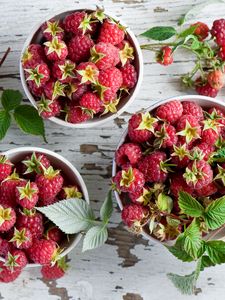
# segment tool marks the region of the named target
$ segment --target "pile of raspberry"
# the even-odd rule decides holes
[[[79,11],[67,15],[63,20],[52,19],[43,24],[40,29],[42,33],[41,44],[30,44],[27,48],[22,59],[22,64],[28,88],[36,100],[39,113],[43,118],[58,117],[70,123],[79,123],[87,121],[95,117],[99,118],[104,114],[117,112],[117,106],[130,92],[135,87],[137,80],[137,72],[134,65],[135,55],[135,51],[127,33],[125,28],[120,23],[105,15],[102,10],[97,10],[93,12]]]
[[[60,258],[60,254],[63,250],[59,247],[67,240],[67,236],[39,212],[34,207],[50,205],[60,200],[74,197],[78,198],[82,198],[82,194],[77,185],[71,184],[61,171],[54,169],[50,161],[46,155],[34,152],[28,155],[22,160],[14,164],[4,155],[0,155],[0,259],[0,282],[10,282],[15,280],[20,274],[23,268],[29,263],[35,263],[43,265],[41,271],[45,279],[54,279],[62,277],[67,269],[67,265],[64,258]]]
[[[144,228],[156,238],[162,240],[175,239],[183,229],[181,213],[178,203],[178,195],[181,190],[188,193],[206,205],[225,194],[225,153],[224,149],[225,141],[225,112],[218,107],[209,107],[204,109],[195,102],[187,101],[182,102],[174,100],[162,105],[150,112],[134,114],[129,120],[128,133],[123,144],[118,149],[115,154],[115,161],[117,165],[117,174],[112,178],[114,188],[119,194],[123,204],[122,217],[123,221],[132,231],[139,232]],[[159,203],[164,196],[164,203],[169,203],[165,210],[161,211]]]

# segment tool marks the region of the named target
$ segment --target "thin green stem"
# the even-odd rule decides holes
[[[154,43],[152,44],[144,44],[140,46],[142,48],[140,49],[150,50],[155,47],[171,46],[175,46],[178,44],[176,43]]]

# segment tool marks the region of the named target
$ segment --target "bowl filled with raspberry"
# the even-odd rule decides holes
[[[2,274],[7,273],[10,279],[13,276],[18,277],[24,267],[50,266],[52,264],[61,262],[62,270],[65,263],[65,257],[78,243],[82,236],[81,234],[71,235],[66,235],[54,224],[47,219],[37,208],[50,205],[65,199],[78,198],[89,203],[89,198],[86,186],[81,176],[77,170],[70,162],[60,155],[54,152],[42,148],[32,147],[21,147],[1,153],[0,158],[0,263],[2,268],[5,269],[3,273],[1,271],[0,282],[6,282],[7,278],[2,278]]]
[[[32,30],[25,43],[21,54],[20,69],[20,76],[24,90],[28,98],[37,109],[43,118],[47,118],[60,125],[74,128],[93,127],[115,118],[125,110],[133,101],[140,87],[143,75],[143,63],[142,54],[137,39],[131,30],[123,23],[107,14],[101,8],[93,9],[80,9],[58,13],[57,15],[50,16]]]
[[[116,199],[122,212],[121,216],[124,223],[132,232],[139,233],[148,239],[172,245],[176,239],[191,223],[194,217],[199,217],[201,224],[205,226],[204,234],[207,238],[224,237],[225,233],[222,226],[225,222],[221,219],[221,223],[212,225],[209,221],[204,219],[214,204],[218,204],[225,194],[225,109],[224,102],[203,96],[193,95],[189,96],[182,96],[157,102],[146,110],[135,114],[129,120],[128,128],[124,133],[116,150],[113,165],[112,180]],[[215,215],[211,214],[211,222]],[[220,228],[216,231],[211,229]]]

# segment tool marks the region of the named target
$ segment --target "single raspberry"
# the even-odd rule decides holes
[[[34,241],[32,246],[28,249],[29,258],[35,263],[37,263],[43,265],[49,264],[55,261],[58,252],[57,247],[55,242],[51,240],[39,239],[41,240],[36,240]]]
[[[118,23],[115,22],[107,19],[107,20],[104,21],[100,29],[99,37],[98,38],[98,42],[111,43],[109,44],[116,45],[123,41],[125,36],[125,28]]]
[[[31,93],[36,97],[41,97],[42,95],[43,93],[44,95],[44,90],[43,86],[39,87],[37,87],[34,81],[28,81],[28,87]]]
[[[38,64],[35,68],[25,69],[26,79],[27,82],[31,81],[37,88],[42,87],[44,86],[49,79],[50,77],[50,71],[47,65],[48,64],[42,63],[40,64]]]
[[[92,16],[90,13],[89,15],[83,11],[79,12],[75,12],[66,16],[63,22],[64,23],[64,27],[67,32],[72,33],[76,35],[83,35],[88,33],[92,34],[95,31],[96,27],[96,23],[92,23]]]
[[[73,80],[68,84],[66,86],[64,90],[65,93],[68,98],[74,102],[77,102],[82,96],[85,93],[89,90],[89,86],[84,84],[80,84],[80,82],[76,79],[74,80]]]
[[[55,37],[50,41],[48,41],[44,43],[45,47],[44,49],[47,59],[51,61],[63,60],[67,57],[68,53],[68,49],[67,46],[64,41],[63,41],[57,37]]]
[[[200,197],[208,197],[214,194],[218,191],[218,189],[214,182],[209,183],[207,186],[205,186],[202,188],[195,191],[197,196]]]
[[[116,113],[117,111],[117,107],[120,101],[120,95],[118,98],[117,96],[116,92],[114,98],[112,95],[112,100],[106,101],[103,100],[102,105],[101,112],[103,113],[100,115],[104,115],[108,113]]]
[[[214,120],[215,120],[220,124],[225,125],[225,112],[219,108],[217,107],[211,107],[208,111],[208,112],[210,116],[209,117]]]
[[[63,25],[61,21],[52,19],[50,20],[45,22],[42,26],[43,35],[46,39],[50,41],[55,37],[56,37],[62,40],[64,38],[64,34]]]
[[[84,35],[79,36],[79,35],[74,37],[69,41],[68,46],[68,57],[73,61],[76,63],[87,61],[90,57],[90,50],[91,48],[94,44],[93,40],[88,36]]]
[[[45,279],[49,280],[53,280],[58,279],[64,276],[65,275],[65,271],[68,269],[68,265],[66,263],[65,258],[62,258],[56,262],[54,266],[50,265],[46,265],[42,266],[41,271],[42,274]]]
[[[67,114],[65,120],[70,123],[77,124],[75,123],[80,123],[88,121],[90,118],[91,120],[91,114],[86,113],[80,106],[73,105],[69,105],[67,108]]]
[[[22,182],[18,185],[17,186],[15,191],[16,195],[16,200],[18,204],[24,208],[29,209],[33,209],[36,204],[38,200],[38,195],[39,191],[37,186],[36,183],[28,181],[29,182],[23,181],[25,182]]]
[[[163,123],[164,124],[160,124],[156,127],[155,134],[156,139],[154,141],[154,145],[155,147],[164,148],[170,148],[177,144],[178,140],[178,136],[176,135],[176,131],[175,127],[169,124]]]
[[[57,197],[62,200],[65,199],[76,198],[81,199],[83,197],[82,193],[77,185],[70,185],[68,186],[64,186],[60,192]]]
[[[128,135],[131,141],[134,142],[141,143],[147,141],[153,136],[155,129],[157,125],[157,119],[151,116],[149,112],[145,113],[141,113],[135,114],[130,118],[128,128]]]
[[[225,182],[225,164],[223,163],[220,165],[218,164],[216,169],[217,173],[216,178],[215,176],[214,180],[220,180],[222,183],[224,188]]]
[[[193,142],[201,137],[201,127],[197,118],[191,115],[182,115],[182,116],[177,123],[176,130],[177,128],[177,135],[181,136],[179,140],[183,143],[185,143],[189,144]]]
[[[156,111],[156,116],[159,118],[172,124],[176,123],[180,118],[182,115],[183,111],[183,107],[180,101],[176,100],[172,100],[174,101],[171,101],[158,107]]]
[[[12,242],[15,247],[19,249],[27,249],[31,247],[33,240],[32,234],[30,230],[28,228],[24,227],[20,227],[19,229],[15,228],[14,227],[14,232],[13,236],[10,241],[11,242]]]
[[[134,87],[137,81],[137,73],[134,66],[128,63],[125,66],[120,68],[121,73],[123,78],[122,87],[126,89],[130,89]]]
[[[211,30],[211,34],[214,38],[215,36],[216,43],[220,46],[224,46],[225,44],[225,19],[214,20],[213,25]]]
[[[26,156],[22,162],[23,166],[23,168],[22,172],[25,176],[27,174],[34,175],[32,174],[42,173],[44,170],[44,168],[48,168],[50,166],[50,162],[46,155],[41,153],[33,152],[33,153]]]
[[[156,151],[152,153],[143,158],[139,163],[139,169],[144,175],[146,181],[149,182],[164,182],[167,178],[168,177],[169,165],[167,162],[166,155],[164,152],[160,151]]]
[[[60,81],[56,80],[56,81],[51,79],[45,84],[44,88],[44,92],[47,99],[53,100],[57,99],[61,96],[65,96],[64,90],[66,86],[66,85],[61,83]]]
[[[145,182],[143,173],[141,173],[138,169],[130,167],[124,167],[126,168],[120,171],[115,175],[113,179],[113,183],[118,191],[127,192],[134,192],[137,190],[141,189],[144,185]]]
[[[183,168],[187,166],[190,161],[190,151],[187,144],[182,144],[179,142],[178,144],[173,146],[173,150],[171,152],[171,160],[172,164],[175,164],[178,169]]]
[[[129,197],[132,202],[137,204],[141,204],[145,205],[149,203],[152,197],[152,192],[149,188],[144,186],[141,190],[138,190],[134,192],[130,193],[129,192]]]
[[[81,98],[79,103],[81,107],[86,111],[84,112],[90,113],[92,115],[98,113],[101,109],[101,105],[102,103],[98,96],[92,92],[86,92]]]
[[[125,40],[124,40],[116,46],[120,49],[119,54],[119,55],[122,66],[123,66],[127,63],[131,63],[134,58],[134,48],[130,45],[129,41]]]
[[[184,178],[183,179],[183,174],[179,172],[175,173],[177,174],[172,174],[171,178],[169,179],[171,180],[170,185],[170,192],[173,196],[177,198],[179,196],[179,192],[182,191],[189,193],[191,195],[195,194],[194,193],[194,191],[192,187],[188,186]]]
[[[44,49],[41,45],[37,44],[30,44],[26,49],[22,57],[22,65],[24,69],[31,69],[35,68],[38,64],[41,64],[45,62],[45,58]]]
[[[35,181],[38,187],[39,191],[39,196],[42,201],[43,204],[50,199],[54,199],[61,189],[63,184],[63,178],[60,174],[60,170],[54,170],[51,166],[47,169],[45,169],[43,174],[37,174]]]
[[[64,83],[68,83],[72,81],[76,74],[75,75],[75,71],[76,65],[71,60],[65,59],[67,60],[55,61],[52,67],[52,75],[61,82]]]
[[[51,240],[58,244],[60,244],[60,242],[62,242],[64,235],[62,231],[57,227],[55,226],[53,226],[49,228],[46,233],[46,238],[47,240]]]
[[[98,43],[91,48],[91,61],[95,63],[98,68],[98,69],[103,70],[116,66],[119,62],[120,61],[119,54],[119,49],[111,44],[109,43],[105,43],[102,42]]]
[[[202,122],[204,126],[202,131],[201,140],[204,143],[206,143],[210,145],[214,145],[217,140],[218,140],[221,129],[220,125],[216,119],[213,119],[210,118],[206,119]]]
[[[17,269],[21,270],[22,269],[27,265],[28,261],[25,253],[21,250],[20,250],[15,249],[10,252],[9,252],[7,257],[6,258],[5,266],[12,271],[12,272],[17,270]]]
[[[189,163],[187,167],[183,176],[185,179],[188,185],[189,186],[194,189],[200,189],[212,182],[213,178],[213,172],[210,165],[205,161],[204,160],[200,160],[198,161],[194,160],[194,161]]]
[[[124,206],[121,214],[121,217],[123,221],[128,227],[132,228],[135,232],[139,232],[141,231],[141,227],[146,223],[149,213],[147,208],[140,205],[134,204],[131,204]]]
[[[46,119],[49,118],[59,116],[61,112],[61,106],[59,101],[57,100],[59,99],[50,100],[45,98],[45,96],[42,96],[40,101],[37,102],[38,112],[41,117]]]
[[[223,47],[222,45],[218,52],[218,56],[223,60],[221,61],[225,61],[225,44]]]
[[[142,152],[140,147],[139,146],[139,145],[132,143],[126,143],[122,145],[121,145],[115,154],[115,160],[117,165],[121,167],[129,163],[133,166],[137,164],[141,158],[142,156]]]
[[[10,207],[5,207],[7,206],[0,205],[0,232],[5,232],[10,230],[14,225],[16,221],[16,214],[14,209]]]
[[[205,143],[206,142],[201,142],[196,145],[195,146],[191,151],[192,153],[192,157],[196,159],[205,159],[203,160],[208,161],[210,158],[212,154],[215,150],[215,147],[213,145]]]
[[[194,116],[194,117],[200,121],[204,119],[203,111],[200,105],[199,105],[195,102],[188,101],[184,101],[183,103],[182,101],[183,110],[183,114],[190,115]]]
[[[201,41],[205,40],[208,36],[209,32],[209,28],[208,25],[202,22],[197,22],[193,24],[192,23],[191,27],[196,27],[195,32],[194,30],[194,35],[196,35],[200,41]]]
[[[99,72],[98,68],[95,63],[89,62],[83,62],[78,65],[76,69],[77,73],[77,78],[81,84],[87,84],[96,83],[98,79]]]
[[[8,252],[11,252],[12,251],[14,247],[13,247],[12,243],[11,243],[7,240],[0,237],[0,256],[5,258],[7,256]]]
[[[156,61],[160,64],[166,66],[167,66],[173,63],[173,53],[172,49],[168,46],[163,46],[165,47],[162,47],[160,51],[156,54]]]
[[[5,263],[1,261],[0,262],[0,282],[5,283],[7,283],[15,281],[21,273],[21,269],[19,268],[18,268],[14,271],[12,271],[7,267],[4,265]]]
[[[17,220],[16,225],[18,228],[23,227],[28,228],[30,231],[34,240],[36,238],[41,238],[43,234],[44,228],[43,223],[43,219],[42,215],[34,210],[27,210],[25,209],[17,215]]]
[[[224,79],[224,75],[222,71],[220,70],[216,70],[209,72],[207,78],[208,82],[213,89],[219,90],[223,87],[225,82]]]
[[[0,182],[1,182],[5,179],[10,175],[12,171],[12,167],[13,165],[8,158],[4,155],[0,155]]]
[[[208,96],[214,98],[217,96],[218,92],[219,91],[211,87],[211,85],[206,81],[207,82],[202,81],[202,79],[201,78],[197,78],[195,82],[195,88],[197,93],[201,95]]]

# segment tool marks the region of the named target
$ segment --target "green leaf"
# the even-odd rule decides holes
[[[184,249],[184,243],[185,239],[183,235],[180,235],[177,239],[175,245],[173,246],[166,246],[167,249],[176,257],[180,260],[184,262],[189,262],[193,261],[193,258],[188,254],[187,253]]]
[[[204,217],[207,227],[213,230],[218,228],[222,226],[225,222],[225,196],[215,200],[212,202],[206,207]]]
[[[1,110],[0,113],[0,140],[2,140],[5,136],[7,132],[8,128],[9,129],[11,122],[11,118],[10,114],[6,111],[5,110]]]
[[[210,241],[206,242],[205,246],[206,248],[206,253],[208,254],[209,258],[213,264],[220,264],[225,263],[225,242],[223,241],[217,240],[213,240],[215,241]]]
[[[204,209],[202,205],[194,198],[189,194],[185,192],[181,191],[179,194],[178,203],[181,210],[186,214],[192,217],[199,217],[203,215]]]
[[[213,161],[216,162],[225,162],[225,147],[223,147],[217,150],[217,151],[213,156]]]
[[[153,27],[141,34],[141,35],[153,40],[161,41],[166,40],[177,34],[176,29],[172,27],[160,26],[156,26],[158,27]]]
[[[215,265],[207,255],[203,255],[201,258],[201,271],[205,270],[203,269],[207,267],[215,266]]]
[[[23,132],[30,134],[41,136],[42,136],[45,141],[46,141],[45,134],[45,132],[43,120],[39,115],[36,109],[33,107],[29,105],[20,105],[15,109],[14,113],[14,117],[17,124]]]
[[[197,27],[197,25],[193,26],[191,26],[180,33],[179,36],[181,38],[186,38],[188,36],[193,34]]]
[[[172,210],[173,206],[173,202],[172,198],[163,193],[160,193],[158,196],[156,203],[158,208],[159,208],[159,210],[168,212],[169,214]]]
[[[2,106],[3,106],[5,110],[9,111],[13,110],[20,105],[21,102],[23,97],[19,90],[13,90],[7,89],[9,90],[4,90],[1,97]]]
[[[51,205],[44,207],[36,207],[36,209],[42,213],[50,220],[60,228],[64,233],[69,234],[73,234],[88,230],[92,225],[95,218],[93,211],[86,201],[76,198],[72,198],[57,202]]]
[[[106,241],[108,237],[108,232],[106,227],[104,226],[95,226],[88,230],[84,238],[83,242],[83,246],[82,250],[83,252],[89,250],[94,249],[103,245]]]
[[[101,219],[104,223],[108,223],[109,220],[112,214],[113,210],[112,192],[112,190],[111,189],[108,193],[108,194],[100,210],[100,215]]]
[[[184,249],[192,258],[196,259],[198,258],[202,248],[203,248],[204,244],[203,240],[201,239],[201,235],[199,221],[195,220],[193,220],[191,224],[189,226],[184,232],[184,238],[185,236],[184,245]]]

